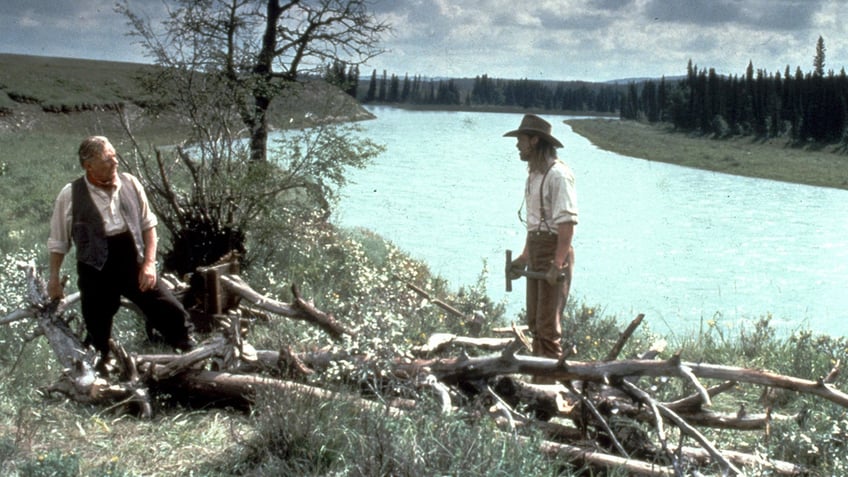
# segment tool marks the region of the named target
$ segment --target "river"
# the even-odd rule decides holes
[[[576,174],[580,214],[574,241],[576,253],[572,298],[625,321],[643,312],[652,329],[663,334],[688,333],[712,319],[730,328],[771,314],[774,327],[787,332],[802,329],[842,336],[848,329],[848,191],[733,176],[626,157],[598,149],[563,123],[567,116],[542,115],[554,125],[554,135],[566,145],[559,155]],[[505,293],[503,273],[505,249],[521,252],[524,233],[518,218],[527,168],[518,159],[515,140],[501,135],[517,127],[522,114],[416,111],[379,107],[370,109],[378,119],[362,123],[363,133],[388,149],[367,169],[350,171],[334,221],[341,226],[368,228],[426,263],[455,287],[475,283],[485,264],[488,268],[487,290],[493,300],[506,302],[509,320],[523,308],[524,284],[515,281],[512,293]]]

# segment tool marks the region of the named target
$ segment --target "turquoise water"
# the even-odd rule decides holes
[[[841,336],[848,330],[848,220],[848,192],[844,191],[732,176],[630,158],[600,150],[562,123],[564,116],[543,116],[554,124],[554,134],[566,145],[559,156],[575,170],[581,218],[575,234],[576,259],[572,298],[627,320],[642,312],[653,330],[665,333],[692,329],[713,318],[730,327],[771,313],[773,325],[790,331],[802,327]],[[497,301],[504,300],[511,317],[523,309],[523,283],[514,281],[512,294],[504,292],[504,250],[521,251],[524,233],[516,211],[521,207],[526,168],[518,159],[514,138],[501,137],[520,123],[521,114],[408,111],[390,108],[373,108],[378,119],[363,123],[364,134],[388,148],[368,169],[351,171],[334,219],[339,225],[370,228],[422,260],[455,286],[474,283],[486,264],[488,292]]]

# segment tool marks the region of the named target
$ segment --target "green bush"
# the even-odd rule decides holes
[[[67,454],[59,450],[52,450],[44,454],[40,454],[33,459],[25,462],[21,465],[20,474],[26,477],[78,477],[80,474],[80,461],[78,456],[74,454]]]

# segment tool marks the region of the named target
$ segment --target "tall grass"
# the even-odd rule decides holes
[[[225,472],[239,471],[255,475],[288,475],[311,476],[339,475],[352,476],[388,476],[456,475],[471,476],[560,475],[562,465],[544,458],[535,450],[534,441],[524,442],[498,430],[488,421],[468,415],[445,416],[428,409],[410,411],[401,417],[389,418],[378,410],[363,410],[348,401],[317,401],[301,395],[264,395],[257,406],[255,439],[245,443],[244,451],[233,461],[218,468]]]

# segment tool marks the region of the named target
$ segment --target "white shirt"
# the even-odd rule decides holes
[[[527,206],[527,231],[542,231],[556,233],[558,224],[570,222],[577,224],[578,217],[577,197],[574,174],[568,166],[561,161],[557,160],[546,175],[545,172],[531,171],[526,181],[525,198]],[[541,200],[544,196],[545,219],[541,218],[542,207]]]
[[[72,183],[68,183],[61,190],[54,204],[54,209],[50,224],[50,233],[47,244],[49,252],[67,254],[71,247],[72,209]],[[102,217],[106,236],[111,236],[127,231],[128,227],[121,212],[120,196],[119,192],[122,185],[121,179],[117,180],[117,185],[110,193],[104,189],[93,185],[85,178],[86,185],[95,206]],[[150,209],[146,195],[138,179],[129,174],[121,174],[119,175],[132,181],[139,195],[141,230],[143,231],[156,226],[158,222],[156,217]]]

